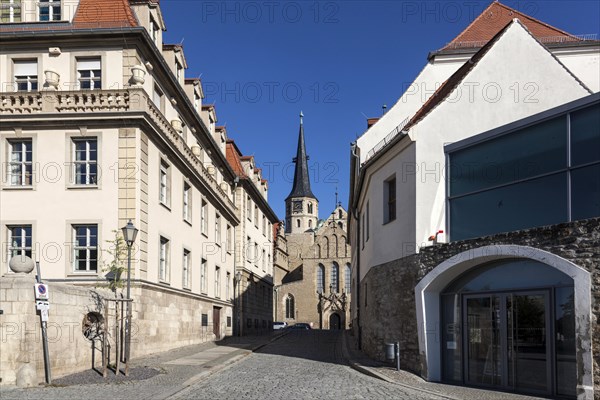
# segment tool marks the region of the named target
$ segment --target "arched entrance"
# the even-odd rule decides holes
[[[479,247],[457,255],[439,265],[423,278],[415,288],[420,352],[424,361],[422,375],[432,381],[446,381],[499,388],[503,390],[528,391],[552,395],[569,395],[584,399],[593,399],[591,336],[591,317],[590,276],[587,271],[560,257],[539,249],[510,245]],[[575,343],[587,343],[576,347]]]
[[[329,329],[332,330],[337,330],[341,329],[341,318],[339,314],[337,313],[333,313],[330,315],[329,322]]]

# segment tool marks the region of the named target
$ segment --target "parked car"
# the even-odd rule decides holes
[[[307,323],[296,323],[296,324],[289,326],[288,325],[288,329],[297,330],[310,330],[312,329],[310,325]]]
[[[273,330],[277,330],[284,329],[288,326],[287,322],[273,322],[272,324]]]

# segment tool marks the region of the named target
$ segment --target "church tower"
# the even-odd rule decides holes
[[[293,185],[291,192],[286,199],[286,233],[303,233],[311,229],[316,228],[318,219],[318,200],[311,191],[308,167],[308,157],[306,153],[303,124],[303,114],[300,112],[300,125],[297,152],[296,157],[292,160],[295,164],[295,169]]]

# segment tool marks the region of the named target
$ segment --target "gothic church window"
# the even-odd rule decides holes
[[[317,268],[317,291],[318,293],[322,293],[324,292],[325,284],[325,267],[321,264],[319,264]]]
[[[332,291],[336,293],[339,292],[339,267],[338,265],[335,261],[332,266],[331,273],[331,285]]]
[[[295,306],[294,297],[290,294],[287,295],[285,302],[285,314],[287,319],[294,319],[295,317]]]

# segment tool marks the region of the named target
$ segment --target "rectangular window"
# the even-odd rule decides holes
[[[171,173],[170,169],[170,165],[165,162],[161,160],[159,175],[159,199],[162,204],[168,207],[170,206],[171,183],[170,174]]]
[[[258,259],[260,256],[259,250],[259,246],[258,243],[255,242],[254,245],[254,253],[253,251],[254,259],[254,264],[258,269]]]
[[[233,241],[232,234],[232,230],[230,225],[227,225],[226,230],[226,248],[227,252],[231,252],[232,250]]]
[[[365,241],[365,213],[362,214],[362,220],[361,218],[362,223],[362,227],[361,231],[362,235],[362,246],[364,249]]]
[[[248,235],[247,239],[245,253],[246,260],[247,262],[251,262],[252,258],[252,244],[251,239]]]
[[[215,241],[219,246],[222,244],[221,241],[222,240],[221,235],[221,218],[219,214],[216,214],[215,219]]]
[[[201,99],[199,95],[198,94],[194,92],[194,106],[195,110],[199,112],[201,108],[201,102],[200,104]]]
[[[262,268],[263,272],[266,272],[266,252],[264,248],[262,251]]]
[[[10,186],[32,186],[32,176],[33,172],[32,167],[32,139],[20,139],[18,140],[8,140],[8,151],[9,155],[8,170],[8,182]]]
[[[97,160],[98,162],[97,138],[93,137],[94,138],[72,138],[72,177],[71,182],[76,185],[97,185],[98,181]]]
[[[205,294],[207,293],[207,261],[206,259],[202,259],[201,266],[201,280],[200,284],[201,288],[201,292]]]
[[[77,76],[80,89],[87,90],[99,90],[102,88],[101,77],[101,62],[100,58],[91,58],[87,59],[77,59]]]
[[[151,17],[150,22],[150,34],[153,42],[158,46],[159,42],[158,43],[159,37],[159,28],[157,23]]]
[[[259,212],[258,207],[256,204],[254,207],[254,223],[256,228],[258,228],[259,224]]]
[[[228,300],[232,299],[231,298],[231,292],[230,288],[231,282],[231,275],[228,271],[226,274],[226,295],[225,299]]]
[[[248,220],[251,221],[252,219],[252,206],[250,196],[247,196],[246,203],[246,215]]]
[[[179,62],[177,61],[175,62],[176,66],[176,75],[177,81],[181,82],[182,77],[183,73],[183,68]]]
[[[201,205],[201,233],[206,236],[208,236],[208,217],[207,210],[208,206],[206,202],[207,201],[202,200]]]
[[[170,244],[169,240],[161,236],[160,238],[159,261],[159,280],[163,281],[167,281],[169,269],[169,254],[170,250],[169,248]]]
[[[384,224],[396,220],[396,179],[394,175],[393,177],[384,182]]]
[[[266,216],[263,215],[262,218],[262,234],[266,236]]]
[[[162,104],[163,104],[163,93],[155,84],[153,91],[153,102],[156,107],[161,111],[164,112]]]
[[[38,90],[38,71],[37,60],[16,60],[13,62],[14,68],[14,79],[17,91],[25,91],[29,92]]]
[[[345,267],[344,281],[345,291],[348,294],[352,293],[351,292],[351,268],[350,264],[347,264]]]
[[[192,190],[190,185],[186,182],[184,182],[183,197],[183,219],[186,221],[191,223],[191,211],[192,201],[191,203],[192,197]]]
[[[73,237],[73,249],[74,253],[73,260],[73,268],[75,272],[97,271],[98,259],[98,229],[97,225],[72,225]]]
[[[57,21],[61,20],[61,0],[39,0],[38,3],[39,17],[39,21]]]
[[[8,240],[8,262],[12,257],[23,256],[32,257],[32,226],[30,225],[7,226]]]
[[[21,0],[0,0],[0,22],[4,23],[17,22],[21,22]]]
[[[203,327],[207,327],[208,325],[208,314],[201,314],[201,324]]]
[[[366,239],[367,243],[370,237],[370,210],[369,203],[367,203],[366,208]]]
[[[215,296],[216,298],[220,298],[220,267],[216,267],[215,270]]]
[[[189,288],[190,276],[190,261],[191,257],[190,252],[189,250],[184,249],[183,254],[182,271],[183,269],[183,279],[182,286],[185,288]]]

